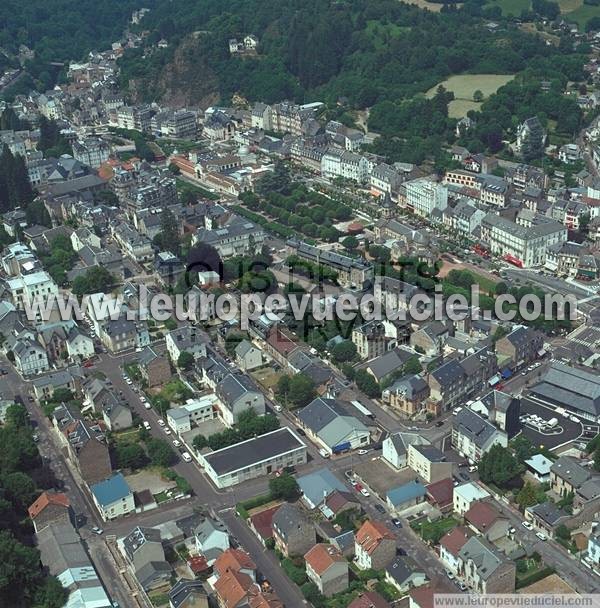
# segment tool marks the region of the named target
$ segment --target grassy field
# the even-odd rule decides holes
[[[585,29],[585,24],[593,17],[600,16],[600,6],[584,5],[583,3],[580,7],[570,12],[565,15],[568,19],[570,21],[576,22],[581,30]]]
[[[467,100],[460,99],[456,99],[451,101],[448,105],[448,112],[450,118],[461,118],[465,116],[468,112],[472,110],[477,111],[480,109],[481,103]]]
[[[420,8],[429,10],[432,12],[440,12],[444,4],[438,3],[433,3],[426,0],[404,0],[406,3],[415,5]],[[458,7],[462,6],[462,4],[455,5]]]
[[[530,0],[493,0],[486,5],[488,6],[500,6],[503,16],[511,16],[519,17],[523,10],[529,9],[531,4]]]
[[[514,75],[480,74],[465,74],[452,76],[444,81],[433,87],[426,93],[427,98],[435,95],[437,88],[441,85],[449,91],[453,92],[456,99],[472,101],[474,92],[480,90],[486,98],[514,78]]]

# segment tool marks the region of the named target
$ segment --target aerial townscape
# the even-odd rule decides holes
[[[434,608],[436,597],[497,594],[600,594],[600,6],[596,0],[278,0],[30,0],[25,4],[0,2],[0,608]],[[185,315],[173,302],[202,302],[201,314]],[[358,302],[351,316],[339,312],[348,301]]]

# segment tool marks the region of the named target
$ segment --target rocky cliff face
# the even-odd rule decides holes
[[[218,88],[219,84],[217,76],[210,66],[202,50],[197,37],[193,35],[187,38],[175,49],[172,60],[165,64],[155,81],[145,78],[133,80],[129,84],[130,92],[135,101],[156,100],[172,107],[194,106],[204,108],[216,103],[219,97]]]

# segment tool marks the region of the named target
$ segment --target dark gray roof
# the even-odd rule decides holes
[[[591,476],[590,471],[582,466],[576,459],[568,456],[563,456],[554,462],[550,471],[566,481],[575,488],[581,487]]]
[[[554,526],[562,518],[567,517],[567,513],[556,507],[557,506],[550,501],[542,503],[527,508],[532,513],[533,513],[540,519],[550,526]]]
[[[418,565],[411,557],[405,556],[399,556],[386,567],[386,573],[401,586],[405,585],[413,574],[421,573],[424,574],[422,569]]]
[[[130,560],[132,561],[135,554],[142,546],[149,542],[161,543],[161,535],[159,529],[138,526],[124,538],[122,540],[124,550]]]
[[[437,448],[431,445],[415,445],[414,448],[415,449],[422,454],[425,458],[431,462],[444,462],[446,459],[445,455]]]
[[[352,416],[340,400],[318,397],[298,413],[297,417],[306,427],[310,428],[313,432],[317,433],[337,418],[341,416]]]
[[[276,527],[281,537],[285,540],[288,534],[291,530],[299,529],[311,524],[303,511],[294,505],[285,502],[273,515],[272,524],[275,528]]]
[[[472,560],[481,579],[488,580],[494,573],[500,565],[507,560],[488,541],[483,538],[472,536],[459,551],[459,556],[463,561]]]
[[[169,597],[170,603],[173,608],[178,608],[191,596],[202,596],[207,597],[207,594],[204,588],[202,580],[187,580],[181,579],[173,586],[169,592]]]
[[[246,375],[230,373],[220,381],[216,388],[216,392],[219,397],[226,406],[230,407],[248,392],[257,392],[257,389],[253,383]]]
[[[568,410],[577,410],[600,417],[600,379],[598,375],[583,371],[554,361],[547,370],[540,383],[531,388],[531,392],[542,399],[565,406]]]
[[[468,408],[463,407],[453,419],[452,424],[454,429],[462,435],[466,436],[479,447],[483,448],[491,437],[497,432],[497,429],[489,422]]]
[[[205,459],[218,475],[223,475],[252,465],[285,453],[306,446],[287,426],[252,439],[215,451],[204,456]]]

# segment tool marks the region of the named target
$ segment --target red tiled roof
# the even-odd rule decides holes
[[[250,590],[249,597],[249,604],[250,608],[284,608],[284,605],[276,594],[269,592],[262,591],[255,586]]]
[[[463,526],[460,526],[453,529],[441,538],[440,545],[452,555],[456,556],[472,534],[470,533],[468,529]]]
[[[363,524],[357,533],[355,538],[357,543],[361,546],[366,553],[370,554],[377,549],[383,539],[394,539],[394,535],[392,533],[382,522],[367,520]]]
[[[214,564],[214,568],[217,572],[222,573],[228,570],[238,572],[243,569],[250,570],[256,570],[256,565],[247,553],[239,549],[230,548],[220,554]]]
[[[71,505],[68,498],[65,493],[43,492],[28,509],[29,517],[34,520],[44,509],[50,505],[56,505],[61,506],[67,509]]]
[[[453,482],[451,478],[446,478],[433,483],[426,486],[427,494],[431,501],[441,507],[445,507],[453,503]]]
[[[377,592],[369,591],[360,594],[357,598],[350,603],[347,608],[389,608],[390,604],[380,595]]]
[[[409,595],[417,605],[421,608],[433,608],[434,604],[433,598],[434,594],[434,589],[430,586],[421,586],[410,590]]]
[[[330,508],[335,514],[350,502],[357,502],[353,495],[347,492],[336,490],[329,495],[328,495],[325,501],[326,506]]]
[[[197,555],[190,558],[187,563],[190,568],[194,574],[202,573],[206,571],[210,568],[205,557],[201,555]]]
[[[487,531],[499,516],[498,512],[491,504],[484,502],[475,502],[465,514],[464,516],[466,521],[472,524],[475,528],[481,532]]]
[[[248,594],[254,583],[250,576],[244,573],[228,570],[220,576],[214,585],[215,591],[220,599],[220,604],[225,608],[235,608]]]
[[[306,563],[309,564],[313,571],[319,575],[321,575],[332,566],[335,562],[347,562],[341,554],[334,546],[320,543],[311,548],[304,556]]]
[[[293,339],[289,334],[285,333],[276,326],[269,334],[267,341],[268,344],[285,357],[294,351],[299,347],[298,342]]]
[[[253,527],[261,538],[265,540],[272,538],[273,534],[272,529],[272,522],[274,513],[278,510],[280,505],[262,511],[250,517],[251,522]]]

